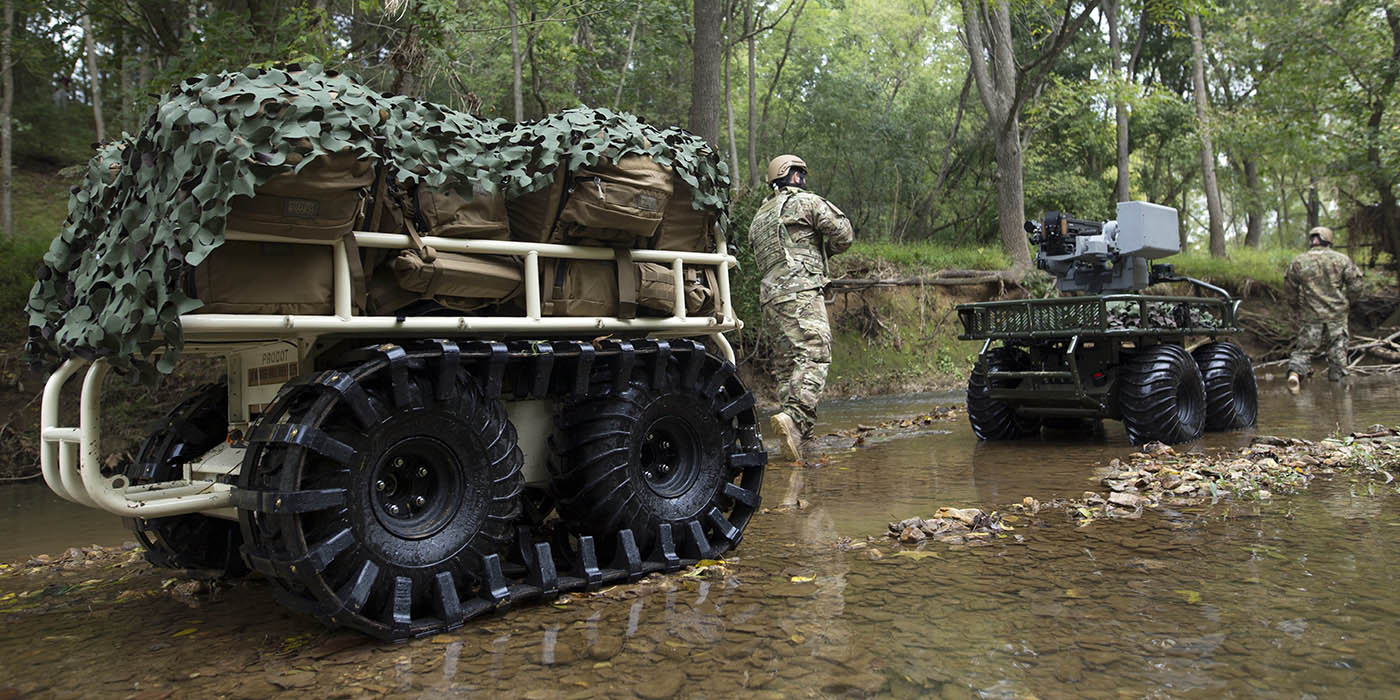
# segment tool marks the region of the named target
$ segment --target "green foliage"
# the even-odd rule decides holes
[[[1167,259],[1166,262],[1172,263],[1177,273],[1236,289],[1241,289],[1247,280],[1281,290],[1283,285],[1283,276],[1288,264],[1301,250],[1282,249],[1276,248],[1254,249],[1241,246],[1232,249],[1227,258],[1214,258],[1203,252],[1192,252],[1180,254]]]
[[[1000,247],[989,245],[974,246],[970,245],[948,246],[926,241],[911,243],[858,240],[847,253],[833,262],[848,267],[882,261],[904,269],[928,274],[947,269],[1001,270],[1009,266],[1009,260]]]

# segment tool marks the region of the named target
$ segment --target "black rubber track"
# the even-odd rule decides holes
[[[183,465],[223,442],[227,434],[227,386],[222,383],[204,385],[172,409],[140,447],[135,461],[125,472],[133,485],[182,479]],[[125,520],[145,550],[145,558],[154,565],[169,568],[193,570],[222,577],[241,577],[249,571],[240,554],[241,536],[237,522],[196,514],[150,519],[133,518]]]
[[[1195,440],[1203,434],[1206,419],[1205,390],[1196,361],[1180,345],[1160,344],[1138,351],[1128,358],[1119,374],[1118,396],[1124,424],[1131,444],[1140,445],[1153,441],[1175,444]]]
[[[1023,380],[1009,379],[988,380],[989,371],[1009,371],[1026,370],[1030,368],[1030,356],[1018,348],[1004,346],[991,349],[980,358],[970,374],[967,387],[967,405],[969,420],[976,436],[982,440],[1007,440],[1028,437],[1038,433],[1041,423],[1037,417],[1018,415],[1007,402],[990,398],[990,388],[1014,388]]]
[[[1213,431],[1236,430],[1256,425],[1258,411],[1258,395],[1257,386],[1250,359],[1240,346],[1228,340],[1204,344],[1191,353],[1202,374],[1206,398],[1206,429]]]
[[[613,551],[612,534],[626,528],[636,533],[638,546],[645,550],[656,544],[653,536],[663,524],[670,526],[683,556],[698,559],[715,557],[737,545],[756,508],[765,458],[757,430],[753,396],[738,382],[733,365],[707,355],[698,372],[688,372],[677,356],[651,364],[649,371],[633,373],[625,389],[598,397],[564,402],[558,414],[558,430],[551,444],[551,479],[560,515],[573,533],[597,537],[605,552]]]
[[[407,346],[383,345],[358,351],[344,369],[305,376],[288,385],[249,435],[250,446],[234,501],[241,513],[248,563],[273,580],[283,604],[334,625],[349,626],[386,640],[420,636],[458,627],[468,619],[526,601],[551,599],[563,591],[592,589],[659,571],[672,571],[697,558],[695,533],[725,532],[727,540],[714,536],[709,552],[735,545],[757,504],[765,458],[749,394],[733,375],[732,365],[717,362],[693,341],[511,342],[434,342]],[[498,397],[567,399],[576,402],[627,392],[633,381],[662,379],[668,371],[716,399],[731,422],[735,443],[744,449],[729,452],[729,466],[739,474],[722,491],[729,497],[728,526],[707,531],[698,520],[659,524],[652,533],[622,529],[604,534],[606,542],[562,528],[541,527],[524,512],[519,453]],[[408,411],[471,416],[468,429],[428,431],[482,435],[483,464],[494,476],[480,529],[457,555],[411,565],[406,559],[422,547],[391,550],[375,543],[355,523],[356,497],[380,509],[374,517],[382,524],[386,507],[405,503],[374,489],[373,480],[354,475],[374,472],[368,457],[377,427]],[[407,536],[421,536],[413,519],[395,526]],[[444,484],[429,477],[414,488]],[[407,495],[431,493],[429,488],[408,489]]]

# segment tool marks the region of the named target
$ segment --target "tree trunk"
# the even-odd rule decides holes
[[[1183,183],[1182,190],[1180,194],[1181,198],[1178,230],[1180,251],[1187,251],[1189,244],[1188,210],[1189,198],[1189,188]]]
[[[1116,125],[1117,157],[1116,199],[1121,202],[1130,200],[1130,178],[1128,112],[1127,106],[1115,90],[1114,108]],[[1103,5],[1107,21],[1110,41],[1111,70],[1115,80],[1125,78],[1123,64],[1118,12],[1120,0],[1104,0]]]
[[[1392,265],[1400,265],[1400,216],[1396,212],[1397,201],[1394,193],[1396,184],[1394,174],[1383,165],[1381,158],[1382,127],[1387,101],[1400,77],[1400,16],[1388,5],[1383,12],[1391,34],[1392,45],[1389,59],[1381,70],[1382,84],[1373,99],[1367,124],[1368,140],[1367,159],[1371,169],[1370,179],[1379,196],[1379,221],[1381,240],[1392,257]],[[1396,283],[1400,286],[1400,275]]]
[[[720,75],[722,52],[722,32],[723,0],[694,0],[693,8],[694,38],[692,48],[693,62],[691,102],[689,117],[689,130],[705,139],[712,144],[717,144],[719,139]]]
[[[514,121],[519,122],[524,120],[523,93],[522,58],[519,43],[519,25],[516,0],[508,0],[507,4],[510,26],[512,61],[512,100]]]
[[[1011,262],[1010,277],[1020,280],[1030,268],[1030,258],[1024,226],[1024,197],[1018,111],[1015,106],[1016,68],[1011,49],[1010,11],[1006,0],[997,1],[994,9],[988,7],[986,1],[962,0],[969,55],[972,72],[988,117],[987,129],[995,145],[998,213],[998,225],[1002,246]]]
[[[1308,197],[1306,202],[1307,220],[1308,230],[1320,226],[1320,213],[1321,205],[1315,178],[1314,176],[1310,181],[1308,192]]]
[[[1226,253],[1223,217],[1215,169],[1215,157],[1213,148],[1209,115],[1209,105],[1204,78],[1204,54],[1201,26],[1198,13],[1191,13],[1189,17],[1192,45],[1192,80],[1201,146],[1202,182],[1207,204],[1209,232],[1209,249],[1212,257],[1225,257]]]
[[[12,60],[13,22],[14,17],[13,0],[3,0],[3,13],[4,29],[0,39],[0,79],[3,95],[0,99],[0,139],[4,139],[0,146],[0,226],[6,242],[13,241],[13,222],[12,199],[13,180],[12,125],[11,120],[12,114],[14,86]]]
[[[106,142],[100,72],[97,65],[97,55],[88,5],[85,3],[81,20],[86,51],[87,72],[89,76],[92,106],[94,114],[95,129],[97,143]]]
[[[1248,198],[1246,204],[1246,233],[1245,244],[1252,248],[1260,248],[1262,243],[1264,210],[1263,197],[1257,159],[1251,155],[1242,159]]]
[[[747,101],[747,149],[748,181],[753,188],[759,188],[761,184],[757,153],[756,98],[755,94],[756,84],[755,74],[756,64],[756,42],[754,34],[756,28],[754,0],[747,0],[744,28],[747,47],[747,78],[748,82]]]
[[[722,93],[727,119],[727,129],[728,155],[730,164],[731,182],[739,177],[739,161],[735,127],[735,118],[732,100],[731,81],[731,60],[732,56],[731,45],[727,38],[729,33],[729,17],[725,17],[725,33],[723,60],[724,64]]]
[[[636,7],[633,20],[629,31],[627,48],[623,64],[620,73],[613,106],[614,111],[619,109],[626,76],[631,64],[635,43],[635,39],[640,21],[642,2],[639,0]],[[728,90],[726,83],[726,95]]]

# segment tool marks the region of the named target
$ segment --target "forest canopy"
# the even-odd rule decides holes
[[[811,185],[849,213],[862,239],[1001,248],[1015,267],[1027,261],[1019,221],[1050,209],[1106,220],[1120,199],[1143,199],[1179,208],[1184,244],[1219,255],[1234,247],[1300,247],[1309,225],[1329,224],[1357,259],[1389,262],[1396,247],[1400,127],[1393,98],[1400,71],[1400,5],[1392,0],[1126,0],[404,0],[4,0],[11,70],[5,99],[13,136],[5,141],[16,167],[51,170],[87,162],[94,146],[136,131],[158,96],[189,75],[302,62],[350,73],[384,93],[418,97],[488,119],[527,120],[578,105],[625,110],[662,125],[678,124],[716,143],[742,192],[762,192],[762,167],[776,153],[797,152],[811,165]]]

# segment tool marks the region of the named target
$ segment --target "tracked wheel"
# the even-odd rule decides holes
[[[995,388],[1015,388],[1022,380],[1015,379],[989,379],[989,371],[1014,371],[1030,369],[1030,358],[1025,352],[1017,348],[1003,346],[991,349],[981,357],[969,376],[967,391],[967,406],[969,419],[974,432],[981,440],[1008,440],[1026,437],[1036,434],[1041,426],[1040,420],[1033,416],[1018,415],[1013,406],[1005,401],[990,398],[990,389]]]
[[[135,462],[127,468],[126,475],[132,484],[177,480],[183,477],[183,465],[223,443],[227,434],[227,386],[222,383],[204,385],[170,411],[158,427],[140,446]],[[154,565],[168,568],[192,570],[221,577],[239,577],[249,572],[240,555],[241,536],[237,522],[195,514],[150,519],[138,518],[126,520],[145,552],[145,558]]]
[[[733,364],[722,362],[695,345],[690,352],[656,356],[651,365],[643,365],[621,377],[606,374],[587,396],[565,402],[558,415],[558,430],[552,441],[551,482],[560,515],[574,534],[596,537],[606,551],[616,547],[616,533],[629,530],[642,554],[674,545],[678,553],[662,552],[653,556],[699,559],[716,557],[739,544],[743,532],[757,507],[766,457],[758,430],[753,397],[739,382]]]
[[[1120,387],[1118,394],[1123,421],[1131,443],[1137,446],[1154,440],[1168,443],[1181,443],[1197,439],[1202,435],[1206,422],[1206,399],[1205,388],[1196,362],[1183,347],[1171,344],[1160,344],[1136,352],[1126,363],[1119,375]]]
[[[250,434],[239,486],[247,491],[238,503],[250,563],[273,579],[284,603],[334,624],[353,627],[378,637],[396,640],[459,627],[468,616],[481,613],[484,560],[507,550],[520,509],[522,456],[502,402],[487,396],[480,382],[468,371],[455,344],[442,342],[412,350],[389,344],[363,350],[344,365],[288,384]]]
[[[1239,345],[1226,341],[1204,344],[1192,352],[1203,379],[1206,399],[1206,429],[1214,431],[1234,430],[1252,426],[1257,422],[1258,406],[1258,391],[1251,363],[1247,355]]]

